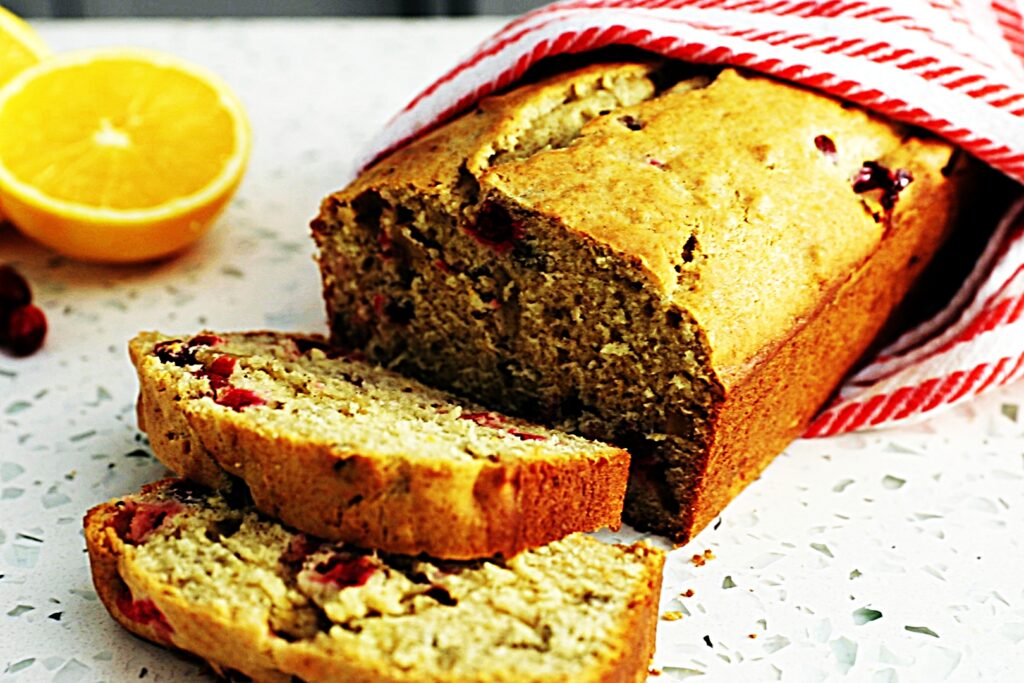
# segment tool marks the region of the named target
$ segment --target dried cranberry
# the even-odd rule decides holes
[[[547,437],[537,434],[521,431],[515,428],[508,428],[508,433],[522,440],[546,440]]]
[[[153,625],[160,634],[166,637],[175,631],[166,618],[152,600],[134,600],[128,590],[118,595],[115,602],[118,609],[126,618],[142,625]]]
[[[14,309],[31,303],[32,298],[29,286],[25,279],[12,267],[8,265],[0,265],[0,309]]]
[[[154,353],[161,361],[172,363],[181,367],[198,363],[195,348],[201,346],[213,346],[225,343],[224,339],[218,336],[210,334],[199,334],[186,341],[179,339],[165,340],[154,345]]]
[[[2,326],[0,333],[0,342],[4,343],[15,356],[27,356],[38,350],[42,345],[47,332],[47,323],[45,315],[36,305],[28,304],[13,309],[5,315],[0,315],[0,322]]]
[[[889,170],[877,162],[873,161],[865,161],[853,180],[853,190],[859,194],[875,189],[884,189],[888,183],[889,175]]]
[[[194,351],[189,348],[186,343],[179,339],[173,339],[160,342],[154,345],[153,353],[161,362],[171,363],[180,367],[191,365],[197,363]]]
[[[219,404],[230,408],[238,412],[242,411],[245,407],[264,405],[266,402],[261,396],[252,390],[236,388],[230,388],[222,392],[215,398],[215,402]]]
[[[198,373],[199,376],[207,378],[211,387],[215,390],[228,386],[230,377],[236,367],[237,359],[231,356],[223,355],[215,359]]]
[[[174,503],[165,504],[141,505],[134,511],[128,531],[127,539],[137,544],[144,542],[149,535],[161,526],[167,519],[180,510],[180,506]]]
[[[380,248],[381,257],[385,260],[390,260],[394,258],[393,246],[393,242],[390,236],[382,229],[377,235],[377,241]]]
[[[219,336],[212,334],[198,334],[189,339],[188,344],[189,347],[202,346],[214,346],[223,344],[227,341]]]
[[[206,368],[207,372],[225,377],[229,376],[233,373],[237,363],[237,359],[231,356],[223,355],[213,360]]]
[[[504,425],[504,418],[499,414],[492,412],[479,412],[475,413],[464,413],[460,415],[460,419],[470,420],[481,426],[496,429],[501,429]]]
[[[834,160],[837,152],[837,149],[833,140],[829,137],[825,135],[819,135],[813,139],[816,148],[826,156]]]
[[[382,317],[385,306],[389,300],[383,294],[375,294],[372,299],[372,304],[374,312],[377,318]]]
[[[183,505],[174,501],[168,501],[157,503],[142,503],[130,500],[122,505],[120,511],[113,521],[113,527],[118,536],[130,544],[137,545],[144,542],[152,532],[161,527],[165,522],[184,509]]]
[[[314,578],[323,583],[330,583],[339,588],[355,587],[364,585],[377,569],[376,565],[369,556],[353,556],[342,554],[337,554],[324,561],[319,563],[314,568]]]
[[[500,253],[506,253],[512,249],[516,241],[522,238],[525,233],[521,222],[513,219],[507,209],[493,202],[486,202],[481,208],[477,215],[475,222],[465,228],[476,240]]]
[[[912,173],[904,169],[898,169],[894,172],[882,165],[876,161],[865,161],[852,182],[854,192],[859,194],[873,190],[883,190],[880,202],[885,211],[891,211],[895,206],[899,193],[913,181]]]

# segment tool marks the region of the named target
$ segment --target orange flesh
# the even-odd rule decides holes
[[[220,103],[218,93],[209,86],[172,69],[150,64],[111,59],[65,68],[34,80],[8,102],[0,117],[0,152],[10,172],[20,181],[55,199],[100,208],[123,210],[152,208],[199,191],[221,172],[235,150],[234,123]]]

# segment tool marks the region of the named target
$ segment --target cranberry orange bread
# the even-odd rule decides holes
[[[574,532],[619,525],[628,472],[628,454],[619,449],[504,417],[369,364],[333,355],[320,338],[259,332],[177,337],[143,332],[130,343],[130,352],[140,379],[139,420],[158,458],[177,473],[212,487],[226,488],[236,476],[246,483],[258,509],[310,534],[387,551],[460,559],[502,555],[507,557]]]
[[[590,65],[498,95],[378,162],[345,189],[325,199],[313,226],[334,341],[421,379],[475,398],[484,404],[628,447],[633,457],[626,507],[626,521],[684,539],[703,527],[801,431],[871,342],[948,232],[968,176],[950,144],[808,90],[735,70],[692,67],[674,75],[656,64],[635,62]]]
[[[645,680],[653,648],[664,553],[648,545],[612,546],[578,534],[503,561],[494,559],[459,562],[379,553],[341,546],[303,535],[184,480],[165,480],[146,487],[141,493],[97,506],[85,518],[86,539],[97,593],[118,623],[146,639],[197,654],[226,676],[238,671],[256,682],[498,682],[555,681],[631,682]]]

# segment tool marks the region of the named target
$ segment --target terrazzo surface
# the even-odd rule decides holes
[[[55,50],[128,43],[167,50],[213,68],[237,90],[250,112],[256,140],[251,165],[239,193],[213,233],[177,260],[145,267],[105,268],[66,261],[0,227],[0,260],[13,262],[31,281],[52,325],[48,344],[40,354],[20,361],[0,354],[0,681],[178,681],[214,678],[200,663],[134,639],[108,619],[90,584],[79,521],[89,505],[129,492],[165,474],[135,427],[135,380],[126,356],[125,341],[140,329],[189,332],[198,328],[322,330],[322,311],[307,224],[321,196],[334,188],[365,141],[405,99],[499,24],[494,19],[447,22],[322,21],[267,21],[40,23],[37,28]],[[667,565],[653,681],[994,681],[1024,680],[1024,390],[1020,383],[914,427],[795,443],[695,541],[673,552]],[[639,536],[626,529],[604,537],[631,541]]]

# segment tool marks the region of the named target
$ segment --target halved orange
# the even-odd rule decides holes
[[[230,199],[242,177],[250,149],[250,130],[242,105],[224,82],[204,69],[163,54],[146,50],[121,48],[61,53],[21,72],[0,90],[0,208],[21,231],[67,256],[102,262],[131,262],[158,258],[181,250],[205,232]]]
[[[49,54],[49,50],[45,44],[30,26],[18,17],[0,6],[0,87],[18,72],[36,63]],[[2,212],[0,212],[0,223],[4,220]]]
[[[17,16],[0,6],[0,86],[20,71],[36,63],[49,54],[49,50],[45,44],[32,28]]]

